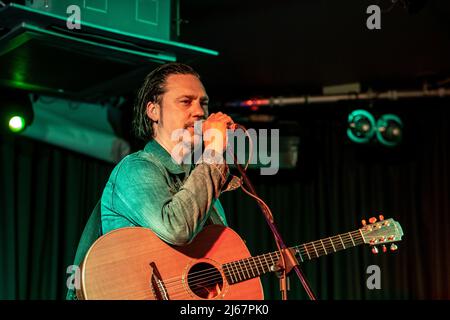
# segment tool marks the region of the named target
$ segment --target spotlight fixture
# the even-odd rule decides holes
[[[385,114],[380,117],[377,122],[377,127],[376,134],[378,139],[380,143],[386,146],[392,147],[397,145],[401,142],[403,133],[403,124],[400,118],[393,114]]]
[[[359,109],[351,112],[348,117],[348,124],[347,135],[353,142],[358,143],[366,143],[370,141],[374,135],[376,130],[375,127],[375,120],[371,113],[365,110]]]
[[[0,90],[0,131],[2,132],[7,131],[15,133],[20,133],[33,122],[34,115],[30,99],[27,93],[15,91]]]
[[[12,116],[9,121],[9,129],[13,132],[18,132],[22,131],[25,127],[26,126],[26,122],[24,118],[20,116]]]

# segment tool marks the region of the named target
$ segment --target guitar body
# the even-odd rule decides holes
[[[101,299],[105,300],[122,299],[153,300],[214,300],[218,299],[237,300],[263,300],[263,291],[259,276],[267,272],[274,272],[281,256],[279,251],[252,257],[241,238],[232,229],[218,225],[211,225],[204,228],[188,246],[171,246],[159,239],[150,229],[137,227],[117,229],[99,238],[89,249],[81,266],[81,284],[77,294],[78,299]],[[302,261],[312,259],[362,244],[377,245],[391,243],[390,250],[395,251],[398,247],[393,243],[401,240],[403,233],[400,224],[392,219],[366,224],[363,228],[289,248]]]
[[[217,299],[238,300],[250,299],[255,300],[263,299],[263,291],[259,277],[242,282],[230,284],[221,265],[238,259],[247,258],[251,256],[244,242],[232,229],[217,225],[206,226],[202,232],[197,235],[191,244],[178,247],[169,245],[161,240],[149,229],[137,227],[124,228],[115,230],[99,238],[92,246],[86,255],[81,267],[81,288],[77,292],[78,299],[100,299],[175,300]]]

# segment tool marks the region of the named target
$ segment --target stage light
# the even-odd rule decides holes
[[[347,134],[350,139],[354,142],[359,143],[366,143],[370,141],[374,135],[376,130],[375,127],[375,120],[373,116],[368,111],[359,109],[351,112],[348,117],[348,125]]]
[[[397,145],[401,142],[403,133],[403,124],[400,118],[393,114],[385,114],[380,117],[377,122],[377,127],[376,134],[379,142],[386,146],[392,147]]]
[[[13,132],[17,133],[21,131],[25,128],[26,124],[26,122],[24,118],[20,116],[14,116],[10,118],[9,123],[9,129]]]
[[[25,130],[33,122],[34,114],[30,98],[28,93],[14,90],[8,90],[0,88],[0,132],[6,132],[19,133]]]

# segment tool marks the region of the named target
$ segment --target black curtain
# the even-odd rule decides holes
[[[346,116],[353,106],[335,105],[329,107],[305,108],[301,111],[279,113],[300,122],[299,166],[292,170],[281,170],[276,176],[261,176],[256,170],[249,173],[258,193],[272,209],[279,230],[288,245],[294,245],[357,229],[361,220],[380,214],[399,221],[405,234],[398,251],[373,255],[368,246],[361,246],[303,263],[302,268],[313,290],[320,299],[450,299],[448,270],[450,261],[449,216],[450,181],[449,146],[449,124],[448,100],[428,100],[399,102],[372,106],[369,110],[377,116],[391,111],[399,115],[405,124],[403,144],[395,148],[386,148],[378,144],[356,145],[346,138]],[[0,299],[63,299],[65,294],[66,269],[72,262],[79,237],[90,213],[99,197],[113,166],[78,154],[18,136],[1,136],[0,141],[0,201],[1,205],[0,242]],[[239,190],[223,194],[221,198],[232,226],[244,239],[253,255],[276,250],[269,230],[255,202]],[[262,277],[266,299],[280,299],[278,279],[272,274]],[[371,265],[379,265],[381,273],[381,289],[369,290],[366,285],[367,269]],[[289,299],[308,299],[296,278],[292,274]]]
[[[450,299],[450,281],[448,271],[450,264],[449,214],[450,184],[449,121],[448,100],[419,100],[362,105],[358,103],[318,108],[309,107],[307,111],[295,112],[286,117],[298,120],[302,127],[298,169],[283,171],[274,176],[262,176],[253,171],[252,178],[261,196],[272,209],[279,229],[288,245],[294,245],[357,229],[361,226],[361,220],[381,214],[399,221],[405,234],[402,242],[398,243],[399,251],[373,255],[368,246],[359,247],[301,264],[314,292],[321,299]],[[380,144],[356,145],[347,138],[347,117],[350,111],[364,107],[377,118],[386,113],[396,113],[404,122],[404,134],[402,143],[394,148],[388,148]],[[254,254],[273,246],[272,239],[261,213],[252,200],[242,193],[225,194],[225,207],[232,212],[233,224],[245,237]],[[381,290],[369,290],[365,284],[369,276],[366,269],[371,265],[379,265],[381,273]],[[273,276],[263,278],[267,298],[279,298],[279,284]],[[292,287],[290,298],[308,299],[298,280],[293,274],[291,281]]]
[[[0,240],[1,253],[0,258],[0,299],[57,299],[65,297],[66,289],[65,284],[67,276],[66,269],[72,263],[79,238],[89,215],[99,198],[112,166],[103,162],[26,138],[11,136],[2,136],[0,146],[0,166],[1,170],[0,201],[1,205]]]

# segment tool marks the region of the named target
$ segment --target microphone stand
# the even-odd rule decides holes
[[[274,223],[273,217],[266,207],[263,206],[258,199],[258,204],[260,207],[277,243],[281,253],[279,263],[278,261],[278,266],[281,270],[280,285],[280,289],[282,296],[282,300],[287,300],[287,293],[288,289],[287,274],[293,269],[294,269],[298,277],[311,301],[317,299],[310,287],[307,280],[299,267],[297,260],[289,248],[287,248]],[[234,162],[243,179],[244,182],[251,193],[255,196],[259,198],[251,182],[242,167],[238,162],[235,154],[233,152]]]

